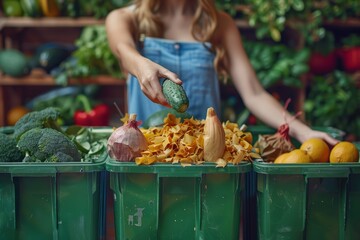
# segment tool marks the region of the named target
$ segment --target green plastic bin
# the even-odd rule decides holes
[[[258,239],[257,233],[257,214],[258,208],[256,204],[257,200],[256,201],[257,185],[257,174],[253,171],[246,174],[245,185],[246,190],[245,191],[246,195],[244,201],[246,206],[244,214],[247,221],[244,222],[244,239],[250,239],[248,240]],[[260,135],[270,134],[274,134],[276,131],[276,129],[267,126],[261,125],[256,125],[252,126],[248,126],[247,131],[251,132],[253,136],[253,143],[255,143]],[[336,139],[341,140],[344,136],[344,132],[338,129],[331,127],[319,127],[315,126],[314,129],[326,132]],[[294,139],[292,139],[293,144],[297,147],[299,147],[300,143]]]
[[[356,240],[360,239],[360,166],[358,163],[340,164],[332,164],[328,163],[320,164],[283,164],[279,165],[255,161],[253,164],[253,169],[257,176],[257,213],[258,239],[263,240],[275,240],[280,239],[287,240],[320,240]]]
[[[103,201],[102,196],[101,176],[105,171],[105,160],[107,156],[106,151],[97,163],[0,163],[0,239],[29,240],[97,240],[101,238],[101,225],[104,218],[104,214],[101,207]]]
[[[163,239],[170,240],[177,239],[181,240],[186,239],[212,239],[223,240],[239,239],[241,217],[242,197],[244,186],[244,173],[251,171],[251,164],[247,162],[216,169],[215,164],[207,164],[185,167],[175,164],[156,164],[148,166],[138,166],[133,163],[127,163],[119,162],[109,159],[106,164],[106,168],[110,173],[110,187],[114,195],[115,234],[117,239]]]

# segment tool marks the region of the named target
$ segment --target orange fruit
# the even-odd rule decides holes
[[[274,163],[278,164],[279,163],[283,163],[286,158],[290,155],[289,151],[288,153],[284,153],[280,155],[275,159]]]
[[[311,160],[311,162],[329,162],[330,149],[325,141],[319,138],[311,138],[302,143],[302,144],[299,149],[306,151],[309,156],[310,156]]]
[[[29,112],[29,111],[26,107],[22,106],[17,106],[10,109],[7,115],[7,123],[10,127],[11,126],[15,125],[18,120],[23,116]]]
[[[299,149],[295,149],[291,151],[287,157],[283,159],[282,163],[309,163],[311,162],[311,158],[310,157],[307,153],[306,151]]]
[[[351,162],[358,162],[359,160],[359,152],[355,145],[355,144],[352,143],[347,141],[344,141],[337,143],[333,148],[330,153],[330,162],[332,163]]]

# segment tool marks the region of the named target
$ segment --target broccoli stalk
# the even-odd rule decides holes
[[[11,137],[10,136],[3,133],[0,133],[0,162],[20,162],[23,160],[25,155],[18,149],[16,141]]]

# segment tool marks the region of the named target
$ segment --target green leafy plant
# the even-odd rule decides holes
[[[326,55],[330,53],[335,50],[335,38],[332,32],[326,32],[322,38],[316,41],[309,45],[309,48],[314,52],[322,53],[320,54]]]
[[[343,19],[351,17],[359,17],[360,13],[360,4],[358,0],[319,0],[315,1],[311,0],[291,0],[293,1],[279,0],[268,1],[260,0],[246,0],[245,2],[249,7],[250,11],[245,11],[250,25],[256,27],[256,34],[258,39],[262,39],[265,37],[269,36],[275,41],[280,41],[282,33],[285,29],[288,26],[302,32],[303,35],[306,41],[311,43],[325,36],[325,30],[323,27],[324,20]]]
[[[357,88],[353,79],[345,73],[340,71],[335,71],[335,72],[326,76],[317,76],[312,79],[308,95],[304,105],[304,110],[306,114],[306,121],[311,125],[315,126],[334,127],[344,131],[348,134],[354,134],[360,137],[360,107],[359,103],[360,95],[360,89]]]
[[[360,46],[360,35],[354,34],[352,34],[342,39],[342,42],[344,46],[349,47],[353,47]]]
[[[297,87],[302,87],[301,76],[308,71],[308,64],[307,64],[310,54],[309,50],[305,48],[300,50],[296,51],[282,44],[269,44],[258,42],[244,41],[244,47],[250,59],[250,61],[260,81],[265,88],[268,88],[278,83],[288,86]]]
[[[360,1],[356,0],[330,0],[326,1],[322,0],[316,0],[318,1],[314,1],[313,5],[319,9],[321,9],[323,15],[326,20],[341,19],[343,20],[348,18],[355,17],[359,17],[360,15]]]
[[[228,13],[232,16],[234,17],[237,13],[237,11],[235,7],[234,6],[238,5],[242,1],[238,0],[216,0],[215,3],[218,8]]]
[[[246,3],[250,5],[250,11],[248,12],[249,24],[257,28],[256,32],[259,39],[263,38],[269,34],[274,41],[280,41],[281,37],[281,33],[285,28],[285,24],[288,17],[290,13],[300,12],[304,11],[305,5],[304,0],[295,0],[291,1],[277,0],[270,1],[256,0],[247,0]]]
[[[131,0],[105,0],[107,1],[101,0],[56,0],[56,1],[60,8],[61,16],[73,17],[74,18],[87,16],[96,18],[97,19],[102,19],[106,17],[109,13],[111,11],[118,8],[123,7],[131,3]],[[7,0],[10,1],[14,0]]]
[[[53,76],[58,84],[65,85],[67,84],[69,78],[77,78],[102,75],[107,75],[119,78],[123,77],[122,76],[118,61],[111,51],[108,44],[106,31],[104,26],[89,26],[84,28],[81,35],[75,42],[77,49],[72,54],[71,58],[62,63],[57,71],[53,72]]]

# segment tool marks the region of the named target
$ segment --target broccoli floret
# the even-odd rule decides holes
[[[57,130],[61,132],[62,131],[60,127],[57,122],[60,118],[60,113],[59,109],[51,107],[38,111],[36,111],[30,112],[26,114],[21,118],[17,121],[14,127],[14,134],[13,134],[16,141],[19,141],[21,135],[30,130],[36,128],[51,128]]]
[[[50,128],[35,128],[30,130],[29,130],[22,134],[18,142],[18,148],[27,155],[25,161],[57,162],[72,162],[81,161],[81,155],[76,146],[67,136],[62,133]]]
[[[18,149],[16,141],[11,137],[10,136],[3,133],[0,133],[0,162],[20,162],[24,159],[25,155]]]

